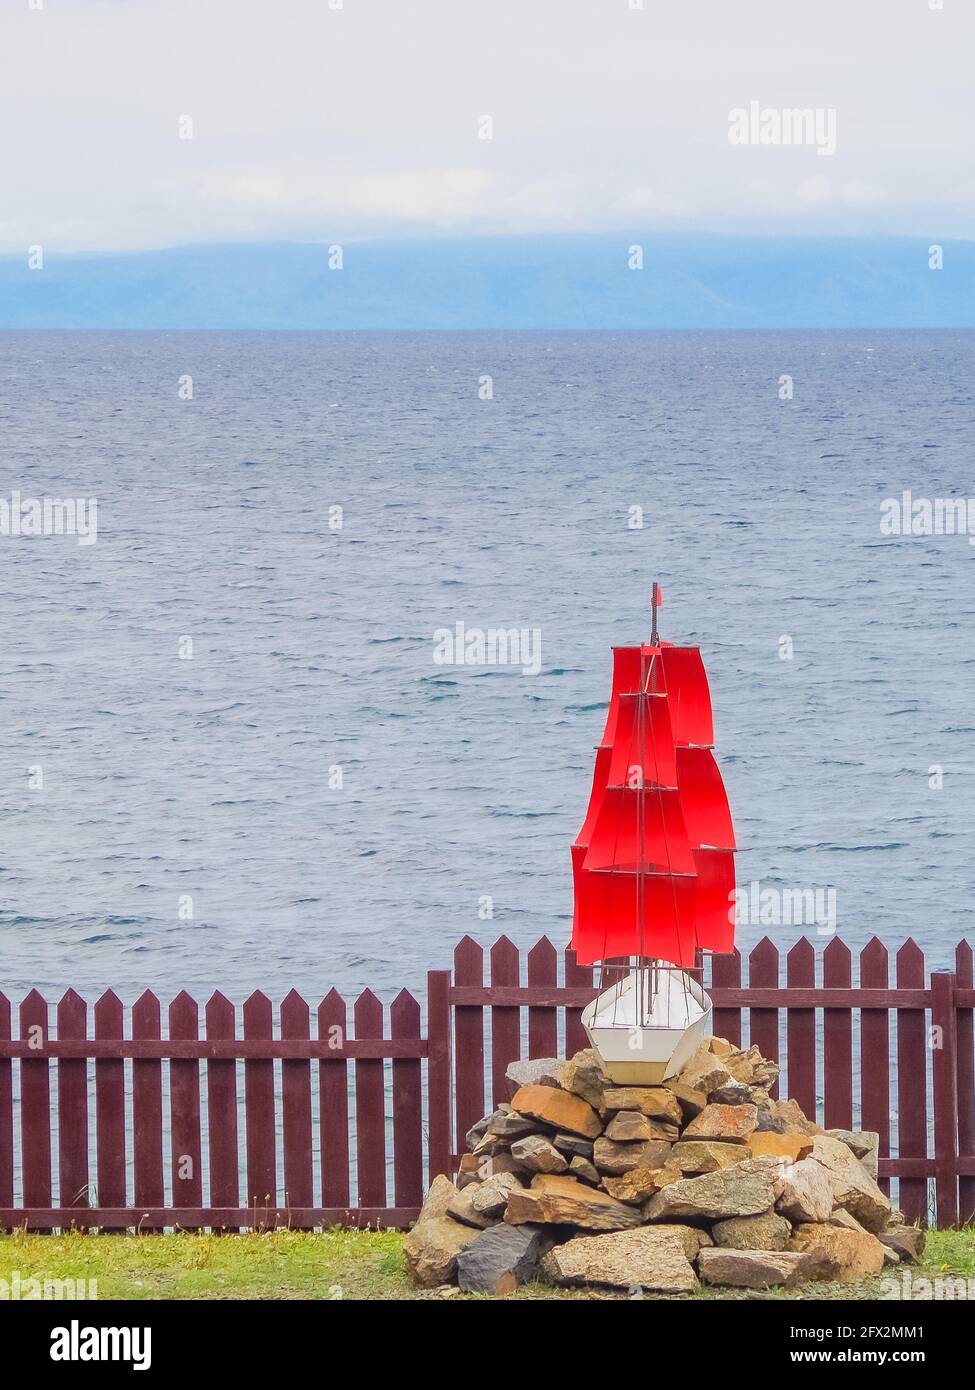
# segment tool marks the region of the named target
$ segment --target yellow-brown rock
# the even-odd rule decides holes
[[[813,1138],[812,1159],[825,1168],[831,1180],[833,1206],[842,1207],[849,1211],[866,1230],[877,1233],[889,1223],[891,1209],[890,1201],[846,1144],[827,1135],[818,1135]]]
[[[803,1224],[796,1227],[788,1248],[818,1257],[819,1277],[827,1277],[842,1282],[851,1282],[880,1272],[884,1264],[884,1247],[875,1235],[865,1232],[861,1233],[838,1226],[821,1224]]]
[[[739,1163],[749,1155],[750,1148],[741,1144],[710,1140],[680,1140],[672,1149],[668,1162],[683,1174],[702,1174]]]
[[[562,1088],[580,1097],[597,1109],[601,1106],[603,1093],[612,1084],[603,1072],[595,1053],[592,1049],[583,1049],[565,1062],[558,1073],[558,1082]]]
[[[757,1046],[753,1045],[745,1052],[734,1050],[722,1059],[734,1079],[751,1086],[771,1087],[778,1077],[780,1068],[777,1063],[762,1056]]]
[[[618,1234],[575,1238],[550,1250],[541,1263],[547,1278],[559,1284],[604,1286],[630,1290],[639,1289],[670,1294],[690,1292],[698,1288],[698,1282],[685,1251],[681,1235],[672,1228],[642,1228]]]
[[[594,1146],[593,1163],[602,1172],[617,1176],[639,1167],[652,1168],[661,1167],[669,1158],[672,1146],[667,1140],[651,1140],[639,1142],[618,1142],[603,1136],[596,1140]]]
[[[784,1158],[794,1163],[812,1154],[813,1142],[812,1137],[805,1134],[789,1133],[781,1134],[770,1131],[756,1131],[749,1136],[748,1144],[753,1156],[765,1155]]]
[[[677,1078],[666,1083],[667,1088],[677,1101],[684,1119],[692,1118],[698,1114],[708,1102],[708,1095],[706,1091],[684,1083],[681,1079]]]
[[[779,1121],[786,1132],[796,1132],[812,1135],[825,1133],[823,1129],[816,1122],[808,1120],[797,1101],[791,1098],[777,1100],[772,1100],[770,1104],[773,1115]]]
[[[747,1144],[755,1130],[758,1120],[757,1108],[754,1104],[734,1105],[708,1104],[690,1123],[683,1132],[682,1138],[686,1140],[697,1139],[710,1139],[728,1143]]]
[[[618,1177],[603,1177],[602,1185],[609,1194],[620,1201],[628,1203],[641,1203],[660,1190],[658,1176],[662,1169],[635,1168]]]
[[[650,1118],[681,1124],[682,1112],[674,1093],[665,1087],[610,1087],[602,1095],[601,1113],[605,1115],[613,1111],[637,1111]]]
[[[478,1230],[451,1218],[448,1214],[449,1206],[457,1195],[457,1190],[446,1176],[439,1175],[433,1181],[417,1222],[404,1238],[403,1249],[407,1271],[413,1282],[423,1287],[435,1287],[453,1278],[457,1267],[457,1255],[478,1236]]]
[[[705,1045],[695,1052],[676,1079],[682,1086],[707,1094],[727,1083],[733,1078],[723,1059],[718,1057]],[[668,1089],[673,1089],[673,1082],[666,1083]]]
[[[520,1087],[511,1101],[512,1108],[519,1113],[540,1121],[556,1129],[589,1138],[594,1138],[602,1132],[602,1124],[598,1115],[590,1104],[574,1093],[546,1085],[534,1084]]]
[[[652,1119],[636,1111],[620,1111],[610,1120],[605,1132],[606,1138],[619,1142],[656,1139],[671,1142],[676,1140],[679,1132],[677,1126],[669,1122]]]
[[[622,1203],[600,1189],[589,1187],[567,1175],[536,1175],[530,1188],[510,1193],[504,1220],[513,1225],[528,1223],[566,1225],[592,1231],[607,1231],[620,1230],[641,1224],[642,1216],[639,1208]]]

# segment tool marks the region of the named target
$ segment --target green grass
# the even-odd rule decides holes
[[[399,1233],[334,1230],[321,1233],[279,1232],[230,1236],[181,1234],[161,1236],[30,1235],[20,1232],[0,1237],[0,1278],[9,1281],[16,1270],[22,1282],[33,1275],[41,1280],[97,1280],[99,1299],[321,1299],[392,1300],[445,1297],[435,1291],[415,1291],[406,1277]],[[939,1273],[975,1278],[975,1230],[931,1232],[923,1262],[915,1273],[931,1277]],[[776,1298],[869,1298],[881,1295],[879,1278],[858,1285],[812,1284],[799,1291],[775,1292]],[[519,1290],[512,1298],[608,1298],[614,1295],[554,1289],[538,1284]],[[710,1289],[692,1298],[741,1297],[741,1292]]]

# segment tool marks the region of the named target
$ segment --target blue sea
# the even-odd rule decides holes
[[[611,647],[646,637],[651,580],[663,584],[662,636],[701,647],[712,682],[718,755],[738,827],[740,883],[835,892],[837,933],[856,949],[877,933],[892,949],[912,935],[940,967],[971,928],[975,875],[975,549],[966,535],[882,535],[883,499],[967,497],[971,492],[975,334],[971,331],[835,333],[7,333],[0,337],[1,496],[97,498],[97,543],[66,535],[0,536],[3,673],[0,683],[0,988],[13,998],[35,985],[51,999],[71,985],[90,998],[111,985],[129,1002],[141,990],[272,994],[422,990],[426,969],[447,967],[458,938],[568,941],[571,913],[569,846],[583,819],[610,683]],[[538,630],[540,668],[438,664],[434,633],[455,626]],[[824,946],[828,927],[746,923],[738,934],[746,949],[767,932],[784,950],[804,931]]]

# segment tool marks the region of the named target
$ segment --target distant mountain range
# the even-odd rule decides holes
[[[330,269],[328,246],[292,243],[203,245],[137,253],[67,255],[45,254],[43,270],[30,270],[25,255],[0,257],[0,329],[785,329],[975,327],[975,242],[943,242],[944,269],[929,268],[929,240],[909,238],[774,238],[624,233],[377,241],[344,245],[342,269]],[[629,269],[634,245],[642,246],[644,269]]]

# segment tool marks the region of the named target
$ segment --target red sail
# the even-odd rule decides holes
[[[696,949],[729,952],[734,944],[734,833],[726,792],[712,752],[713,720],[708,682],[699,649],[660,644],[614,649],[613,690],[603,738],[598,751],[587,819],[572,849],[575,906],[572,945],[581,964],[635,954],[693,967]]]
[[[676,750],[679,789],[684,817],[690,839],[696,845],[731,850],[736,848],[733,826],[726,791],[711,749],[681,747]]]
[[[691,845],[683,822],[678,791],[648,791],[626,788],[608,788],[605,793],[588,848],[584,866],[587,872],[606,872],[683,875],[696,873]]]
[[[675,745],[666,694],[660,693],[652,696],[626,694],[621,697],[609,771],[608,785],[631,785],[639,778],[645,785],[677,788],[677,766]]]
[[[699,648],[661,645],[661,655],[675,741],[679,745],[712,746],[714,741],[712,708],[708,682]]]

